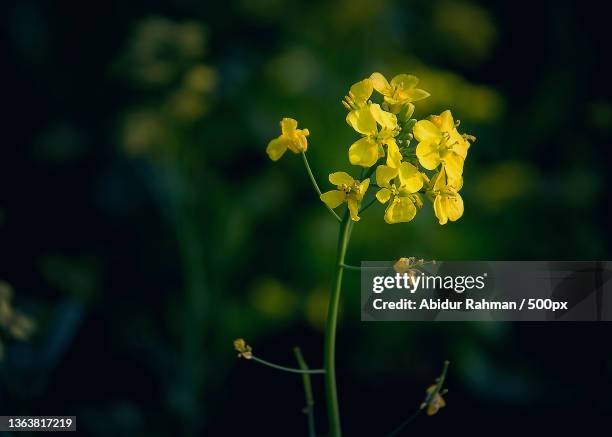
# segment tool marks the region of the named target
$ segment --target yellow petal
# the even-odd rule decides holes
[[[359,208],[359,203],[356,199],[350,198],[347,201],[347,203],[351,218],[354,221],[359,221],[360,217],[358,216]]]
[[[381,109],[380,105],[376,104],[372,104],[370,107],[371,113],[376,122],[384,128],[389,130],[393,130],[397,128],[397,119],[395,115],[389,112],[387,112]]]
[[[347,123],[355,130],[360,133],[366,135],[373,135],[377,133],[376,120],[375,120],[369,107],[365,107],[360,109],[354,110],[349,113],[346,118]]]
[[[463,214],[464,210],[464,205],[461,196],[457,193],[458,194],[444,196],[445,198],[445,203],[446,213],[449,220],[454,221],[458,220]]]
[[[438,142],[441,137],[441,131],[435,124],[428,120],[420,120],[414,125],[413,131],[415,138],[419,141],[427,141]]]
[[[393,89],[385,77],[381,73],[375,72],[369,77],[372,81],[374,89],[384,96],[393,94]]]
[[[464,159],[467,157],[467,153],[470,146],[469,142],[466,140],[455,130],[456,134],[457,135],[451,134],[451,141],[454,141],[454,144],[452,148],[455,153],[456,153]]]
[[[437,143],[430,141],[422,141],[417,145],[416,152],[417,156],[421,165],[425,168],[429,170],[435,170],[440,163],[440,156],[438,147]]]
[[[451,131],[456,129],[456,128],[452,114],[450,110],[446,110],[440,114],[439,119],[439,126],[442,131],[445,131],[450,133]]]
[[[289,135],[293,133],[296,129],[298,124],[296,120],[291,118],[283,118],[281,122],[281,128],[283,135]]]
[[[394,168],[398,168],[402,160],[402,156],[400,152],[396,142],[394,138],[390,138],[386,141],[387,147],[387,166]]]
[[[419,80],[416,76],[407,74],[399,74],[394,77],[391,81],[391,85],[393,88],[407,90],[414,87],[418,84]]]
[[[401,187],[405,189],[410,193],[414,193],[419,191],[423,185],[423,179],[421,174],[415,166],[407,162],[403,162],[400,166],[399,171],[399,178],[401,183]]]
[[[406,96],[409,101],[414,102],[425,99],[426,98],[430,96],[430,95],[431,94],[424,90],[416,88],[409,90],[406,94]]]
[[[386,222],[390,224],[404,222],[409,222],[415,217],[416,213],[416,208],[413,202],[409,198],[405,197],[396,197],[389,205],[386,210],[384,218]]]
[[[266,153],[267,153],[271,160],[276,161],[281,158],[286,151],[288,146],[289,140],[284,136],[282,135],[277,138],[270,141],[266,149]]]
[[[437,195],[434,201],[434,212],[439,221],[439,224],[442,225],[446,224],[448,220],[448,217],[446,213],[446,209],[444,204],[443,203],[443,195]]]
[[[333,184],[337,186],[345,185],[349,185],[353,184],[354,180],[350,175],[345,172],[336,172],[329,175],[329,181]]]
[[[373,91],[373,84],[371,79],[367,78],[351,86],[350,91],[354,100],[357,104],[362,105],[366,103],[371,96]]]
[[[440,157],[447,175],[449,183],[453,185],[462,177],[464,159],[452,150],[445,150]],[[417,149],[417,155],[418,153],[418,147]],[[424,164],[422,165],[427,168]]]
[[[344,191],[332,190],[321,195],[320,198],[328,207],[333,209],[337,207],[344,202],[346,198],[346,194]]]
[[[370,167],[375,164],[378,159],[379,154],[378,151],[378,145],[368,138],[362,138],[350,146],[349,151],[349,160],[351,164],[366,167]]]
[[[376,169],[376,181],[378,186],[388,188],[390,187],[390,181],[397,176],[399,170],[385,165],[379,165]]]
[[[359,191],[357,195],[358,200],[362,200],[369,187],[370,181],[370,179],[366,179],[362,181],[359,186]]]
[[[387,188],[383,188],[376,193],[376,197],[379,202],[384,204],[385,203],[390,199],[391,195],[391,191]]]
[[[302,152],[306,152],[308,147],[307,138],[306,138],[309,134],[309,129],[296,129],[290,137],[289,136],[290,142],[288,143],[288,147],[292,152],[297,154]]]

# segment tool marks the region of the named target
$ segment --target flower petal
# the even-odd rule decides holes
[[[430,141],[422,141],[417,145],[416,152],[417,156],[422,166],[428,170],[432,170],[436,169],[440,162],[440,156],[438,147],[437,143]]]
[[[413,131],[415,138],[419,141],[433,141],[438,142],[441,137],[441,131],[435,124],[428,120],[420,120],[414,125]]]
[[[450,110],[445,110],[440,114],[439,119],[439,126],[442,131],[450,132],[456,129],[455,123],[452,114]]]
[[[346,193],[344,191],[332,190],[325,193],[321,194],[320,198],[328,207],[333,209],[337,207],[345,201],[346,197]]]
[[[347,203],[351,218],[354,221],[359,221],[360,217],[358,216],[359,208],[359,203],[356,199],[350,198],[347,201]]]
[[[397,128],[397,118],[394,114],[385,111],[381,109],[380,105],[376,104],[371,104],[370,107],[371,113],[376,122],[384,128],[389,130],[393,130]]]
[[[385,165],[379,165],[376,169],[376,182],[379,187],[390,188],[390,181],[397,176],[399,170]]]
[[[350,146],[349,151],[349,160],[351,164],[366,167],[370,167],[375,164],[378,159],[378,145],[368,138],[362,138]]]
[[[393,94],[393,89],[385,77],[381,73],[375,72],[369,77],[372,81],[374,89],[384,96]]]
[[[430,95],[431,94],[424,90],[417,88],[415,88],[408,91],[407,90],[406,96],[409,101],[413,102],[417,101],[422,100],[430,96]]]
[[[366,179],[362,181],[359,186],[359,191],[357,195],[358,200],[362,200],[369,187],[370,181],[370,179]]]
[[[367,135],[373,135],[377,133],[376,121],[373,116],[369,106],[363,108],[349,112],[346,118],[347,123],[356,131],[362,134]]]
[[[283,118],[281,121],[281,130],[284,136],[285,135],[289,135],[293,133],[296,130],[298,123],[295,119],[289,118]]]
[[[404,222],[409,222],[415,217],[416,213],[416,208],[412,200],[406,197],[396,197],[389,205],[386,209],[384,218],[386,222],[390,224]]]
[[[387,147],[387,166],[394,168],[399,168],[402,158],[402,156],[400,152],[396,142],[394,138],[390,138],[386,141]]]
[[[406,90],[413,88],[418,84],[419,80],[416,76],[408,74],[399,74],[392,78],[391,82],[391,86],[396,89],[398,88]]]
[[[267,153],[271,160],[276,161],[281,158],[286,151],[288,146],[290,142],[285,136],[282,135],[270,141],[266,149],[266,153]]]
[[[410,193],[414,193],[419,191],[423,185],[423,179],[421,174],[415,166],[407,162],[403,162],[400,166],[399,171],[399,178],[401,183],[401,187],[405,189]]]
[[[443,201],[443,195],[437,195],[434,201],[434,212],[439,221],[439,224],[442,225],[446,224],[448,220],[448,217],[446,213],[446,209],[444,204]]]
[[[448,185],[455,185],[457,181],[461,179],[463,170],[464,160],[463,158],[452,150],[446,150],[441,154],[440,158],[443,163],[444,168],[448,177]],[[423,166],[427,168],[424,164]],[[418,155],[418,149],[417,152]]]
[[[445,200],[446,204],[446,212],[449,220],[454,221],[458,220],[463,214],[464,210],[464,206],[463,201],[460,195],[457,193],[453,195],[447,195]]]
[[[371,79],[367,78],[359,82],[358,82],[351,86],[350,91],[354,100],[358,105],[362,105],[366,103],[371,96],[373,91],[373,84]]]
[[[392,193],[391,192],[388,188],[382,188],[376,193],[376,197],[379,202],[384,204],[385,203],[390,199]]]
[[[354,180],[348,173],[344,172],[336,172],[329,175],[329,181],[333,184],[337,186],[345,185],[349,185],[353,184]]]

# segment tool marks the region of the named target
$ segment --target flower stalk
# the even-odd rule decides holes
[[[302,378],[304,389],[306,405],[303,412],[307,415],[308,421],[308,431],[309,437],[316,437],[316,431],[314,413],[314,399],[311,380],[309,373],[303,373]],[[309,369],[299,347],[294,347],[294,353],[299,366],[303,371],[307,371]]]
[[[353,224],[347,209],[340,224],[336,264],[336,271],[333,288],[332,288],[329,300],[326,326],[324,344],[324,361],[326,394],[329,425],[329,436],[333,437],[337,437],[341,436],[341,426],[336,382],[335,361],[336,336],[338,313],[342,283],[344,268],[344,262],[351,234]]]

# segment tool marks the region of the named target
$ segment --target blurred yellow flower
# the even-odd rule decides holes
[[[397,114],[401,111],[404,106],[409,106],[409,112],[412,112],[413,108],[412,102],[418,101],[429,97],[429,93],[416,87],[419,81],[418,77],[407,74],[401,74],[397,75],[389,82],[381,73],[375,72],[370,76],[375,90],[384,96],[384,100],[392,113]]]
[[[269,157],[274,161],[276,161],[281,158],[286,151],[288,149],[297,154],[306,151],[308,146],[306,137],[309,136],[309,129],[297,129],[298,122],[291,118],[283,118],[280,123],[281,127],[281,135],[269,142],[266,151]]]
[[[234,340],[233,344],[235,349],[238,353],[238,357],[242,357],[246,359],[251,359],[253,356],[252,352],[252,348],[251,346],[247,344],[245,340],[241,338],[237,338],[239,339]]]
[[[470,145],[469,140],[475,140],[473,136],[459,134],[450,111],[446,110],[442,114],[433,116],[428,120],[421,120],[416,123],[413,129],[414,136],[419,142],[416,149],[416,154],[421,164],[425,169],[434,170],[441,164],[449,178],[453,181],[460,179],[463,171],[463,165]]]
[[[430,398],[427,404],[427,415],[430,416],[434,415],[442,408],[446,406],[446,403],[442,396],[442,393],[438,392],[439,389],[437,384],[434,384],[427,389],[427,394]]]
[[[351,111],[346,118],[347,123],[356,131],[365,136],[352,144],[349,149],[349,161],[354,165],[358,165],[368,168],[375,164],[378,159],[385,156],[385,151],[383,145],[387,145],[387,165],[394,168],[398,167],[401,160],[401,155],[397,144],[394,137],[399,133],[397,119],[395,115],[385,111],[377,104],[369,104],[361,108]]]
[[[433,198],[434,213],[438,219],[440,224],[443,225],[449,221],[456,221],[463,215],[464,209],[463,200],[458,192],[462,187],[462,178],[453,181],[448,178],[444,168],[433,177],[430,183],[430,189],[428,194]]]
[[[321,194],[320,198],[329,208],[334,209],[346,201],[352,221],[359,221],[360,217],[358,216],[359,206],[369,186],[370,180],[366,179],[360,182],[344,172],[336,172],[329,175],[329,180],[332,184],[336,185],[338,189],[329,191],[325,193]]]
[[[423,187],[424,177],[413,164],[402,162],[399,168],[392,168],[381,164],[376,170],[376,179],[377,185],[382,188],[376,193],[376,197],[380,203],[389,203],[386,209],[384,217],[385,221],[390,224],[410,221],[415,217],[417,208],[423,205],[418,192]]]

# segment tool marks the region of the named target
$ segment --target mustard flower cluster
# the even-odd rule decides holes
[[[348,148],[349,163],[363,168],[361,181],[344,172],[330,173],[329,180],[337,189],[320,194],[321,200],[332,210],[346,202],[352,221],[358,221],[360,204],[370,186],[377,187],[376,200],[386,205],[384,220],[390,224],[412,221],[423,204],[422,194],[432,202],[435,215],[441,225],[457,220],[463,215],[464,209],[463,201],[459,193],[463,184],[463,168],[471,143],[476,140],[474,136],[458,133],[459,122],[455,122],[450,109],[422,120],[412,118],[415,108],[414,103],[429,97],[429,93],[417,87],[419,81],[417,77],[409,74],[400,74],[388,81],[381,73],[375,72],[371,76],[353,84],[342,102],[348,112],[346,122],[361,136]],[[286,118],[281,123],[282,134],[268,144],[267,153],[273,161],[279,159],[287,149],[295,153],[304,153],[307,148],[308,129],[297,129],[297,121]],[[374,174],[375,184],[370,182],[370,176]],[[378,104],[372,100],[373,96],[378,97]]]

